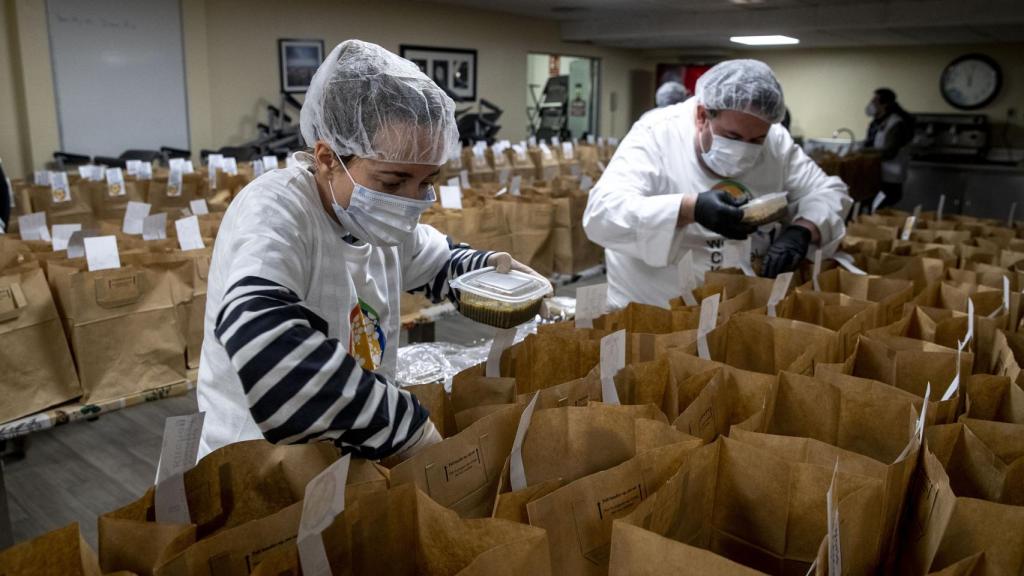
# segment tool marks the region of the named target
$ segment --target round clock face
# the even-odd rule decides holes
[[[1001,85],[1001,74],[998,64],[989,58],[981,55],[969,55],[957,59],[944,69],[940,84],[943,97],[952,105],[961,109],[976,109],[984,106],[994,99]]]

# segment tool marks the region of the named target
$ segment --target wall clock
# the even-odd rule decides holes
[[[999,63],[984,54],[967,54],[956,59],[944,69],[940,82],[940,89],[943,97],[950,105],[963,110],[973,110],[984,107],[994,99],[1001,88],[1002,75]]]

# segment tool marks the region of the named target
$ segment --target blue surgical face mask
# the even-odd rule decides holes
[[[348,208],[344,208],[337,202],[331,179],[329,185],[332,197],[332,208],[342,226],[355,237],[374,246],[398,246],[408,239],[418,224],[420,216],[434,204],[436,197],[433,187],[429,186],[424,199],[416,200],[372,190],[355,182],[344,163],[338,158],[339,162],[353,184],[353,190]]]

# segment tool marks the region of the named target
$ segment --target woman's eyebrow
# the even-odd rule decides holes
[[[403,178],[408,178],[413,177],[411,173],[400,171],[381,171],[376,174],[381,175],[388,175]]]

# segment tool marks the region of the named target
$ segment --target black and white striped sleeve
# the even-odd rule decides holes
[[[364,458],[379,459],[396,452],[427,421],[428,413],[409,392],[388,384],[382,377],[362,369],[340,341],[327,337],[328,323],[308,309],[292,290],[264,278],[249,276],[236,282],[226,293],[216,319],[215,336],[226,351],[244,389],[252,416],[266,438],[273,443],[300,443],[328,439]]]
[[[435,304],[447,299],[458,305],[458,292],[450,289],[449,282],[462,274],[488,266],[488,258],[496,252],[491,251],[475,250],[467,244],[454,242],[449,236],[444,239],[447,248],[440,251],[439,266],[435,266],[436,272],[424,283],[407,290],[411,293],[422,293]]]

